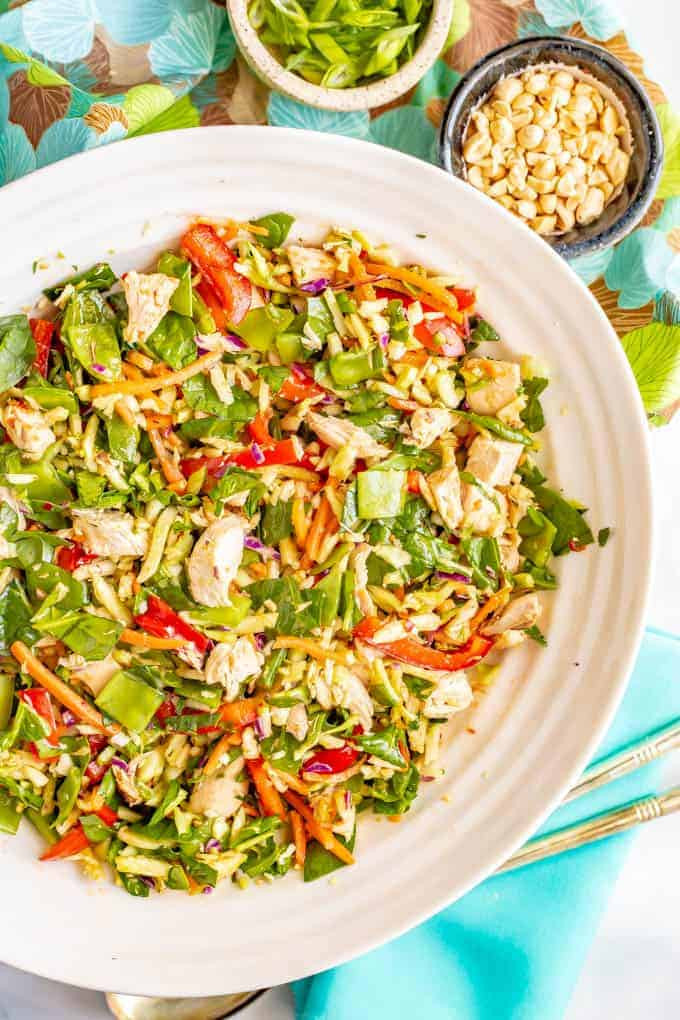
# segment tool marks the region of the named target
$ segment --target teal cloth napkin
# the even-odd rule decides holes
[[[438,1020],[552,1020],[562,1017],[604,907],[628,851],[631,832],[487,880],[449,908],[398,939],[347,964],[294,984],[298,1020],[394,1020],[408,1017]],[[621,748],[680,716],[680,638],[650,628],[646,633],[625,698],[596,758]],[[547,820],[545,832],[653,792],[661,765],[654,763],[558,810]]]

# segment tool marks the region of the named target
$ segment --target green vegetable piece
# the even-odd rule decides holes
[[[15,640],[20,639],[32,644],[37,635],[30,625],[32,610],[25,593],[18,580],[13,580],[0,594],[0,649],[7,651],[9,647]],[[0,708],[0,731],[4,728],[2,721],[2,711]],[[2,699],[0,694],[0,704]]]
[[[251,309],[234,330],[249,346],[258,351],[265,352],[271,349],[278,334],[284,332],[293,321],[294,313],[288,309],[280,308],[270,303],[263,307]]]
[[[56,799],[59,811],[54,824],[56,828],[66,822],[75,806],[78,794],[80,790],[82,779],[82,770],[74,764],[71,768],[57,790]]]
[[[216,886],[219,879],[218,872],[208,865],[193,858],[186,855],[182,854],[181,859],[183,867],[193,879],[203,885],[207,885],[212,887]]]
[[[216,330],[216,325],[212,314],[203,300],[196,290],[192,288],[192,317],[198,333],[208,335],[213,334]]]
[[[121,357],[114,325],[107,323],[72,326],[67,331],[68,342],[72,352],[83,367],[98,381],[109,381],[119,378],[121,370]]]
[[[99,262],[89,269],[76,274],[51,287],[44,289],[43,293],[52,301],[59,297],[67,285],[71,285],[78,291],[85,291],[89,290],[104,291],[111,289],[118,279],[108,263]]]
[[[397,768],[406,768],[408,764],[398,746],[404,739],[403,732],[392,725],[374,733],[354,737],[355,743],[363,750],[369,754],[380,759]]]
[[[186,891],[189,889],[189,883],[185,870],[179,865],[175,865],[170,868],[166,881],[168,887],[175,890]]]
[[[15,835],[19,827],[21,819],[21,814],[17,809],[17,801],[10,796],[6,790],[0,788],[0,832],[10,835]]]
[[[252,221],[256,226],[262,227],[267,229],[268,233],[267,237],[258,235],[258,239],[260,244],[269,249],[280,247],[286,239],[295,218],[284,212],[280,212],[266,215],[256,220]]]
[[[24,811],[24,814],[39,834],[49,846],[57,842],[58,836],[50,827],[49,819],[38,810],[30,807]]]
[[[257,369],[258,373],[265,381],[274,395],[278,392],[290,375],[290,371],[286,367],[265,365]]]
[[[482,318],[478,317],[474,323],[471,333],[471,339],[477,343],[484,342],[500,341],[500,336],[491,324]]]
[[[315,839],[308,843],[305,860],[303,876],[305,882],[311,882],[332,873],[340,868],[345,867],[345,863],[325,849]],[[351,851],[355,849],[356,828],[350,840],[345,840],[341,835],[336,838]]]
[[[26,375],[36,355],[36,349],[30,328],[28,319],[26,315],[11,315],[0,318],[0,392],[13,386]]]
[[[152,334],[147,339],[146,344],[151,351],[173,369],[177,370],[196,360],[197,356],[197,347],[195,341],[196,327],[191,317],[170,310],[163,318]]]
[[[366,519],[377,519],[395,517],[400,513],[403,507],[406,489],[406,472],[394,470],[381,471],[377,470],[369,470],[358,473],[357,478],[357,503],[359,517]]]
[[[292,500],[286,501],[280,500],[276,503],[269,503],[265,507],[260,530],[262,542],[269,546],[277,546],[284,539],[290,536],[292,531]]]
[[[598,545],[603,548],[607,543],[611,535],[611,528],[606,527],[599,530],[597,537]]]
[[[251,396],[238,386],[232,386],[232,402],[227,404],[220,398],[209,379],[204,375],[198,374],[185,381],[182,388],[184,397],[188,405],[195,410],[204,411],[226,421],[249,422],[257,413],[258,407],[257,403]]]
[[[277,649],[269,655],[266,661],[259,681],[262,686],[267,689],[272,687],[275,681],[279,670],[287,659],[287,649]]]
[[[524,391],[528,398],[526,406],[520,413],[521,420],[524,422],[529,432],[534,433],[543,429],[545,425],[545,420],[541,403],[539,397],[548,385],[549,380],[544,378],[535,377],[530,379],[525,380],[523,385]]]
[[[533,445],[533,440],[521,430],[512,427],[505,424],[498,419],[489,416],[481,415],[471,412],[466,412],[456,409],[455,414],[461,418],[497,435],[502,439],[528,446]]]
[[[106,487],[106,478],[100,475],[96,475],[84,470],[75,472],[78,495],[78,499],[81,504],[86,507],[98,505]]]
[[[319,618],[321,626],[331,626],[335,621],[338,615],[345,564],[339,562],[329,572],[326,577],[315,586],[314,591],[324,597],[319,611]]]
[[[78,401],[74,393],[67,389],[51,385],[45,381],[37,381],[33,382],[29,381],[25,386],[23,391],[26,397],[35,400],[42,408],[51,409],[58,407],[63,407],[71,414],[78,414]]]
[[[87,587],[85,583],[77,580],[67,571],[53,563],[45,562],[39,562],[25,568],[26,584],[30,598],[39,605],[43,603],[45,595],[57,591],[59,609],[64,610],[79,609],[87,600]]]
[[[100,660],[105,658],[114,648],[123,629],[122,624],[112,620],[86,613],[81,613],[77,622],[62,636],[63,642],[73,651],[81,655],[88,660]]]
[[[7,729],[11,715],[15,685],[14,678],[5,674],[0,674],[0,730]]]
[[[284,365],[288,365],[294,362],[306,360],[306,353],[302,344],[301,336],[298,334],[282,332],[276,338],[275,343],[276,349]]]
[[[377,346],[369,350],[356,352],[350,351],[344,351],[330,358],[328,364],[331,375],[335,383],[341,387],[351,386],[359,382],[378,377],[383,373],[386,364],[384,355],[381,349]]]
[[[160,822],[186,798],[187,794],[175,778],[169,784],[163,798],[151,817],[148,824],[152,826]]]
[[[586,509],[568,501],[556,491],[541,485],[534,489],[536,499],[543,512],[556,528],[556,534],[553,541],[552,550],[555,555],[560,555],[569,551],[570,543],[574,542],[579,546],[583,546],[593,543],[594,539],[592,532],[583,516]]]
[[[106,419],[106,426],[109,449],[111,456],[127,464],[134,463],[137,458],[137,450],[139,442],[139,430],[136,425],[129,425],[115,412],[111,419]]]
[[[397,59],[406,46],[409,38],[417,31],[419,26],[417,24],[404,26],[388,30],[381,35],[364,67],[363,72],[366,77],[378,74],[388,74],[390,69],[389,65]]]
[[[236,627],[248,615],[251,605],[251,599],[245,594],[239,593],[231,596],[231,605],[209,608],[191,609],[190,614],[191,621],[201,626],[217,626]]]
[[[133,732],[140,732],[144,730],[163,701],[163,694],[125,671],[120,671],[111,678],[102,690],[96,700],[97,706],[109,716]]]
[[[537,625],[533,625],[525,630],[526,635],[543,647],[547,647],[548,642],[543,634]]]
[[[519,548],[519,552],[537,566],[543,567],[547,564],[558,529],[552,523],[544,514],[532,507],[529,507],[525,516],[518,525],[518,531],[522,539]]]
[[[188,260],[166,251],[158,260],[158,272],[179,279],[180,282],[170,301],[170,308],[182,316],[192,317],[193,311],[193,292],[191,280],[191,266]]]
[[[80,823],[88,840],[93,843],[103,842],[114,834],[114,830],[103,822],[96,814],[80,815]]]

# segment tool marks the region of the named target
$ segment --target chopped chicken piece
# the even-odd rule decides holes
[[[149,538],[147,530],[136,530],[137,523],[131,514],[115,510],[98,510],[94,509],[80,510],[73,509],[72,513],[74,538],[82,544],[88,553],[113,559],[146,556]]]
[[[136,783],[136,773],[142,756],[138,756],[129,762],[126,769],[125,769],[113,763],[111,770],[119,792],[129,806],[134,806],[142,802],[142,797]]]
[[[225,690],[225,698],[229,703],[238,697],[241,687],[248,678],[259,673],[264,663],[264,657],[255,647],[251,638],[239,637],[234,644],[224,643],[217,644],[209,656],[205,668],[205,681],[209,684],[221,684]]]
[[[227,515],[212,523],[198,539],[188,560],[187,570],[191,592],[195,600],[201,604],[210,607],[229,605],[229,587],[237,572],[243,555],[245,528],[245,520],[235,515]]]
[[[463,515],[463,507],[461,503],[461,485],[458,470],[455,463],[430,474],[427,478],[428,485],[434,499],[437,510],[448,528],[454,531],[459,524]]]
[[[466,469],[474,475],[481,481],[492,487],[509,485],[522,452],[522,445],[497,439],[490,439],[479,434],[469,447]]]
[[[124,335],[126,342],[132,346],[145,341],[154,331],[170,308],[170,301],[179,284],[179,280],[160,273],[145,274],[129,271],[122,280],[128,307],[128,322],[125,328]]]
[[[364,615],[369,616],[375,614],[375,607],[368,591],[368,578],[367,561],[372,551],[370,545],[362,542],[355,549],[353,556],[353,564],[355,575],[355,594],[360,610]]]
[[[451,672],[433,673],[431,679],[436,683],[436,687],[427,698],[424,707],[424,715],[428,718],[447,718],[456,713],[462,711],[469,706],[472,700],[472,692],[466,676],[463,672]]]
[[[304,741],[308,732],[309,724],[306,706],[302,703],[297,703],[291,707],[286,723],[286,732],[290,734],[299,742]]]
[[[521,380],[519,363],[480,358],[472,358],[465,361],[465,373],[472,373],[485,383],[481,386],[478,382],[467,388],[467,400],[473,412],[486,415],[493,415],[515,399]]]
[[[373,704],[370,696],[361,679],[343,666],[335,665],[324,674],[320,673],[315,680],[315,687],[316,697],[322,707],[329,709],[335,706],[345,708],[356,715],[365,732],[369,732],[372,728]]]
[[[490,636],[497,635],[509,630],[524,630],[536,623],[541,614],[542,606],[536,593],[530,592],[511,601],[499,615],[483,628],[483,633]]]
[[[507,536],[503,536],[498,539],[498,543],[501,562],[504,570],[510,573],[517,573],[520,563],[519,545],[521,540],[519,534],[515,534],[511,537]]]
[[[414,412],[410,419],[411,432],[416,445],[422,449],[426,449],[437,439],[449,429],[453,422],[453,417],[450,411],[442,408],[435,408],[421,407]]]
[[[189,802],[190,810],[197,814],[202,814],[208,817],[229,817],[235,814],[241,805],[248,789],[248,781],[237,781],[236,777],[244,768],[244,758],[240,756],[231,761],[226,768],[215,774],[200,781],[194,789]]]
[[[508,506],[503,494],[493,491],[493,499],[476,486],[464,482],[461,488],[463,512],[463,524],[477,534],[487,535],[491,537],[496,537],[502,533],[504,529],[505,516],[504,509]]]
[[[291,244],[285,250],[291,265],[292,274],[295,282],[298,287],[308,283],[322,279],[332,281],[335,277],[337,264],[334,258],[320,249]]]
[[[362,428],[348,421],[331,416],[324,416],[316,412],[309,411],[306,416],[306,421],[309,426],[319,437],[323,442],[335,449],[348,446],[356,457],[364,459],[379,458],[386,458],[390,453],[389,448],[377,442]]]
[[[38,460],[56,440],[53,430],[47,425],[41,412],[30,407],[22,401],[9,400],[4,406],[2,414],[2,422],[12,443],[34,460]]]
[[[84,684],[93,696],[97,697],[101,691],[115,673],[119,672],[121,667],[110,654],[101,660],[89,662],[77,654],[72,654],[59,660],[59,664],[71,670],[71,679],[77,683]]]

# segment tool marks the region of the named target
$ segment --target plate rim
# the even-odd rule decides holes
[[[448,187],[474,204],[481,203],[515,233],[517,242],[542,251],[544,257],[571,287],[576,287],[608,336],[609,356],[617,359],[626,381],[626,394],[635,418],[635,428],[631,435],[639,443],[635,454],[643,471],[639,481],[640,514],[646,524],[640,561],[645,567],[637,581],[635,626],[628,630],[618,662],[618,681],[613,683],[599,712],[597,725],[589,731],[589,738],[579,745],[580,751],[560,785],[539,811],[535,810],[508,847],[507,856],[529,838],[558,805],[569,786],[580,773],[605,734],[623,697],[642,638],[649,598],[656,542],[651,467],[649,430],[637,386],[616,333],[591,291],[559,255],[502,207],[439,168],[407,154],[361,139],[335,134],[258,125],[229,125],[187,129],[123,140],[127,146],[126,164],[143,169],[145,148],[158,155],[160,146],[179,146],[185,153],[190,152],[192,135],[227,143],[232,131],[243,137],[277,133],[277,137],[300,144],[302,160],[305,145],[337,147],[359,155],[367,149],[380,154],[380,159],[396,166],[407,163],[417,174],[449,182]],[[478,866],[464,883],[450,882],[448,894],[429,898],[419,911],[411,911],[408,917],[386,923],[381,937],[357,938],[347,950],[326,953],[320,965],[287,975],[282,981],[295,980],[312,973],[340,965],[392,940],[421,923],[460,898],[490,875],[506,856],[496,854],[495,858]],[[5,200],[11,202],[16,194],[25,191],[36,197],[40,184],[61,169],[78,165],[96,167],[98,161],[104,161],[112,149],[107,145],[76,154],[10,183],[0,189],[0,214]],[[2,961],[28,973],[63,982],[58,966],[27,967],[20,953],[18,958],[7,958]],[[119,981],[117,991],[133,994],[169,994],[167,989],[158,989],[163,980],[159,978],[159,985],[146,985],[144,991]],[[197,975],[190,991],[173,989],[171,994],[198,995],[215,993],[215,986],[196,990],[201,979]],[[99,980],[84,981],[79,977],[77,986],[101,990],[113,990]]]

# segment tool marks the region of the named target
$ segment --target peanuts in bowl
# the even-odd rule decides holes
[[[502,78],[471,114],[464,137],[462,154],[466,179],[475,187],[489,195],[543,236],[557,235],[594,222],[621,192],[627,176],[632,150],[631,131],[620,103],[599,81],[577,68],[548,64],[529,67],[521,73]]]

